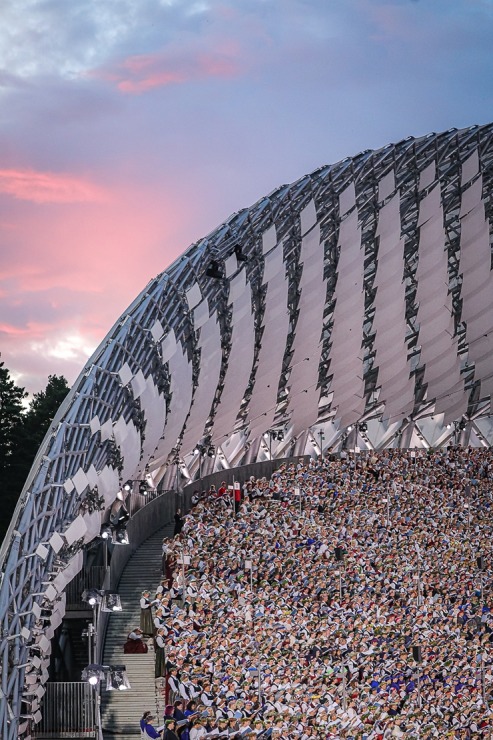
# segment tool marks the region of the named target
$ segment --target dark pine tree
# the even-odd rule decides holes
[[[23,408],[22,401],[27,395],[23,388],[18,388],[10,381],[15,390],[10,391],[17,398],[15,408],[10,401],[11,415],[10,427],[5,429],[6,461],[5,467],[3,463],[4,458],[3,447],[0,453],[2,457],[1,488],[3,505],[0,509],[0,543],[3,538],[10,522],[15,506],[29,473],[37,452],[60,405],[69,391],[67,380],[62,376],[50,375],[45,390],[34,394],[27,410]],[[0,395],[3,387],[3,377],[0,373]],[[6,377],[5,384],[8,388],[8,371],[4,370]],[[0,440],[3,440],[3,416]]]
[[[23,435],[23,416],[24,412],[23,401],[27,395],[24,389],[16,385],[9,372],[5,367],[3,362],[0,362],[0,494],[2,502],[0,509],[0,542],[2,541],[10,520],[16,502],[20,492],[17,467],[18,453]]]
[[[22,441],[23,447],[22,451],[29,462],[24,477],[24,483],[37,452],[59,407],[69,391],[67,380],[62,376],[50,375],[45,390],[39,392],[34,395],[23,418]]]

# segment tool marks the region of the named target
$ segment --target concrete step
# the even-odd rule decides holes
[[[139,720],[145,710],[151,710],[161,719],[165,704],[156,689],[154,677],[155,655],[152,645],[147,654],[125,655],[123,651],[123,645],[129,632],[140,623],[140,597],[143,590],[149,588],[152,592],[159,584],[161,577],[162,540],[164,536],[172,536],[173,525],[164,528],[144,542],[129,561],[121,577],[118,589],[124,611],[110,615],[106,633],[104,649],[104,664],[124,664],[132,689],[128,691],[102,691],[101,710],[103,733],[104,737],[117,740],[140,736]]]

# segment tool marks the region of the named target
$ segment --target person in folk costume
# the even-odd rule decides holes
[[[151,717],[153,712],[147,711],[142,715],[142,717],[140,721],[141,739],[145,737],[144,733],[145,727],[150,716]]]
[[[145,637],[152,637],[155,632],[152,615],[152,606],[157,603],[156,600],[151,600],[149,590],[144,590],[140,600],[140,606],[141,610],[140,615],[140,628]]]
[[[170,674],[168,678],[168,685],[174,697],[179,694],[179,682],[178,671],[176,667],[172,667],[174,668],[170,668]]]
[[[165,721],[165,728],[163,738],[163,740],[179,740],[179,737],[177,733],[177,724],[175,719],[172,718]]]
[[[158,730],[152,725],[156,717],[152,716],[148,716],[143,730],[144,738],[151,738],[151,740],[156,740],[157,738],[161,738],[162,730]]]
[[[201,719],[194,720],[194,722],[190,730],[190,740],[200,740],[207,735],[207,731]]]
[[[160,606],[156,611],[154,619],[154,626],[156,631],[163,627],[165,627],[165,621],[166,617],[162,608]]]
[[[157,631],[155,639],[155,678],[160,678],[164,676],[166,672],[166,659],[165,650],[166,630],[164,627],[160,627]]]

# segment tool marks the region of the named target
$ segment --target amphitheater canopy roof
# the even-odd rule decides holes
[[[467,433],[473,444],[489,444],[493,435],[489,418],[493,388],[493,286],[491,240],[493,197],[493,125],[407,140],[323,167],[290,185],[285,185],[238,213],[190,248],[175,263],[150,282],[113,327],[85,367],[55,419],[31,471],[1,553],[4,571],[0,609],[3,628],[13,635],[19,631],[18,614],[31,608],[32,594],[44,593],[47,600],[57,600],[67,580],[82,567],[81,548],[99,534],[101,524],[126,480],[148,480],[153,485],[170,485],[178,473],[192,478],[210,450],[216,467],[226,467],[270,455],[316,451],[321,445],[350,443],[359,447],[445,443]],[[53,587],[47,574],[54,555],[64,555],[66,572]],[[10,697],[20,690],[21,670],[7,689]],[[17,657],[24,664],[28,648],[19,636]],[[35,552],[34,565],[26,566],[25,556]],[[0,735],[9,738],[4,715]],[[8,608],[16,598],[14,618]]]

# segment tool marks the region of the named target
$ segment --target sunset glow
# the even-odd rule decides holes
[[[283,183],[290,182],[320,166],[406,137],[487,122],[492,116],[493,57],[491,53],[492,5],[474,0],[353,0],[342,3],[295,0],[186,1],[182,0],[122,0],[118,3],[4,0],[0,28],[0,258],[0,349],[2,360],[31,393],[43,388],[49,373],[65,374],[72,383],[90,354],[141,288],[189,246],[229,217]]]

